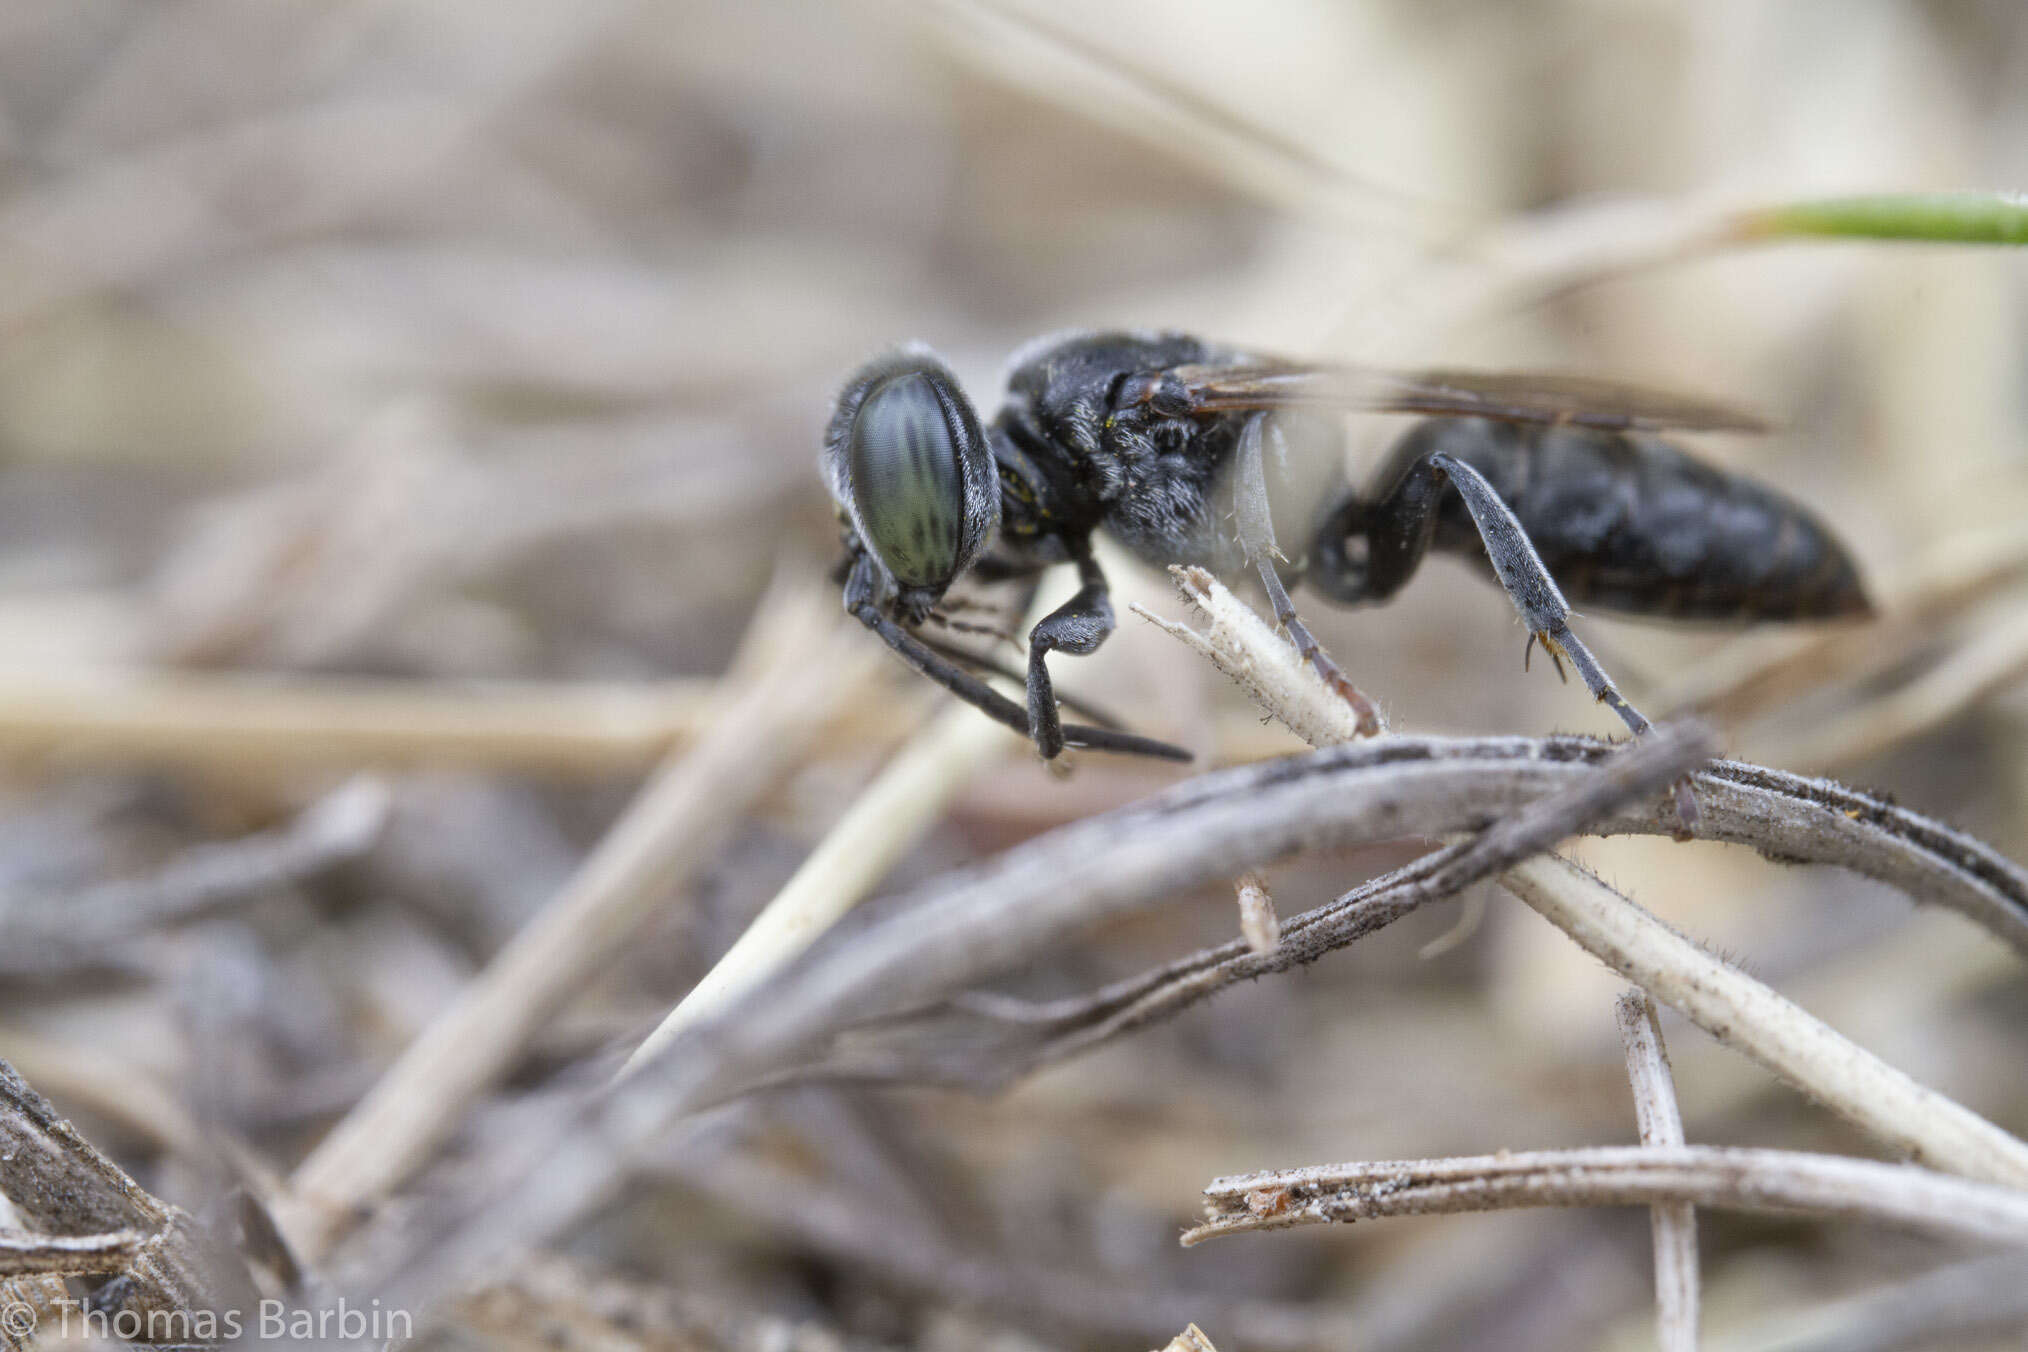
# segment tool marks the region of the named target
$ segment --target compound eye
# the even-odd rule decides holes
[[[867,545],[901,585],[941,589],[950,583],[975,550],[980,528],[967,521],[967,459],[982,455],[976,421],[954,385],[940,388],[937,372],[915,368],[884,377],[869,388],[853,417],[845,450],[853,505]]]

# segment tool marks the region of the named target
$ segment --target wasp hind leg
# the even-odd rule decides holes
[[[1286,456],[1281,435],[1267,414],[1256,414],[1244,424],[1238,449],[1234,487],[1234,498],[1240,545],[1258,573],[1276,619],[1298,651],[1299,658],[1311,664],[1322,680],[1354,710],[1357,733],[1366,736],[1376,736],[1384,729],[1376,706],[1352,681],[1321,646],[1301,619],[1273,563],[1282,556],[1275,541],[1267,491],[1263,443],[1272,436],[1280,455]]]
[[[1586,646],[1568,628],[1569,607],[1527,535],[1509,507],[1475,469],[1449,455],[1440,453],[1430,456],[1430,466],[1450,479],[1463,499],[1485,545],[1496,574],[1530,632],[1529,649],[1540,640],[1563,676],[1563,660],[1568,660],[1597,701],[1608,705],[1636,735],[1647,732],[1651,725],[1618,691]],[[1687,776],[1673,787],[1672,800],[1677,819],[1677,839],[1689,839],[1701,816]]]
[[[1647,731],[1651,724],[1623,698],[1591,653],[1568,627],[1569,606],[1514,513],[1475,469],[1447,453],[1432,454],[1429,465],[1449,478],[1461,496],[1484,543],[1496,575],[1530,632],[1529,649],[1538,640],[1555,662],[1560,676],[1566,659],[1598,702],[1608,705],[1635,734]]]

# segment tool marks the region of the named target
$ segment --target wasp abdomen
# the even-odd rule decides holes
[[[1484,546],[1461,499],[1442,485],[1427,461],[1435,453],[1445,452],[1479,470],[1512,509],[1559,585],[1574,605],[1671,619],[1746,622],[1861,617],[1871,610],[1851,557],[1824,525],[1802,505],[1766,487],[1699,462],[1655,437],[1475,419],[1431,419],[1418,424],[1395,446],[1362,503],[1341,506],[1325,529],[1363,529],[1367,535],[1362,594],[1354,598],[1321,578],[1325,590],[1352,599],[1381,599],[1397,590],[1428,546],[1487,564]]]

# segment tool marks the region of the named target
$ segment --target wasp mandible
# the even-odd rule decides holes
[[[986,427],[949,370],[925,348],[910,346],[862,366],[838,395],[826,433],[822,464],[842,522],[844,605],[917,670],[1033,741],[1046,759],[1068,745],[1186,760],[1182,749],[1107,727],[1062,723],[1046,658],[1050,653],[1091,654],[1116,624],[1090,540],[1100,528],[1150,565],[1195,564],[1225,576],[1254,571],[1298,652],[1353,704],[1365,729],[1378,730],[1377,713],[1309,634],[1287,593],[1298,582],[1343,605],[1380,603],[1396,595],[1431,549],[1472,558],[1492,572],[1561,672],[1564,661],[1638,733],[1647,726],[1568,627],[1566,592],[1586,606],[1646,616],[1740,623],[1861,617],[1872,611],[1850,554],[1808,508],[1753,480],[1711,467],[1652,434],[1666,429],[1764,431],[1760,421],[1721,404],[1612,382],[1568,376],[1447,370],[1397,371],[1252,355],[1179,333],[1100,332],[1043,338],[1015,355],[1004,406]],[[915,634],[959,577],[1023,578],[1064,562],[1079,569],[1080,590],[1030,630],[1024,709]],[[1365,492],[1345,487],[1300,528],[1306,547],[1289,559],[1279,546],[1302,496],[1278,415],[1347,410],[1424,414],[1385,458]]]

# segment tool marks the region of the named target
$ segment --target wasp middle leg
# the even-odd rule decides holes
[[[1259,575],[1278,624],[1286,631],[1301,660],[1311,664],[1323,681],[1354,710],[1357,732],[1368,737],[1379,734],[1384,729],[1376,706],[1350,679],[1321,646],[1302,621],[1272,561],[1281,556],[1274,535],[1268,495],[1263,444],[1271,436],[1277,443],[1277,450],[1285,457],[1280,431],[1274,427],[1268,414],[1250,416],[1242,429],[1235,466],[1234,498],[1240,545]]]
[[[1035,624],[1030,631],[1026,687],[1028,719],[1032,735],[1042,757],[1053,760],[1064,748],[1064,734],[1045,656],[1051,651],[1061,651],[1075,655],[1087,655],[1095,651],[1114,630],[1116,622],[1105,577],[1093,557],[1088,542],[1078,541],[1071,543],[1080,577],[1080,589],[1072,598]]]

